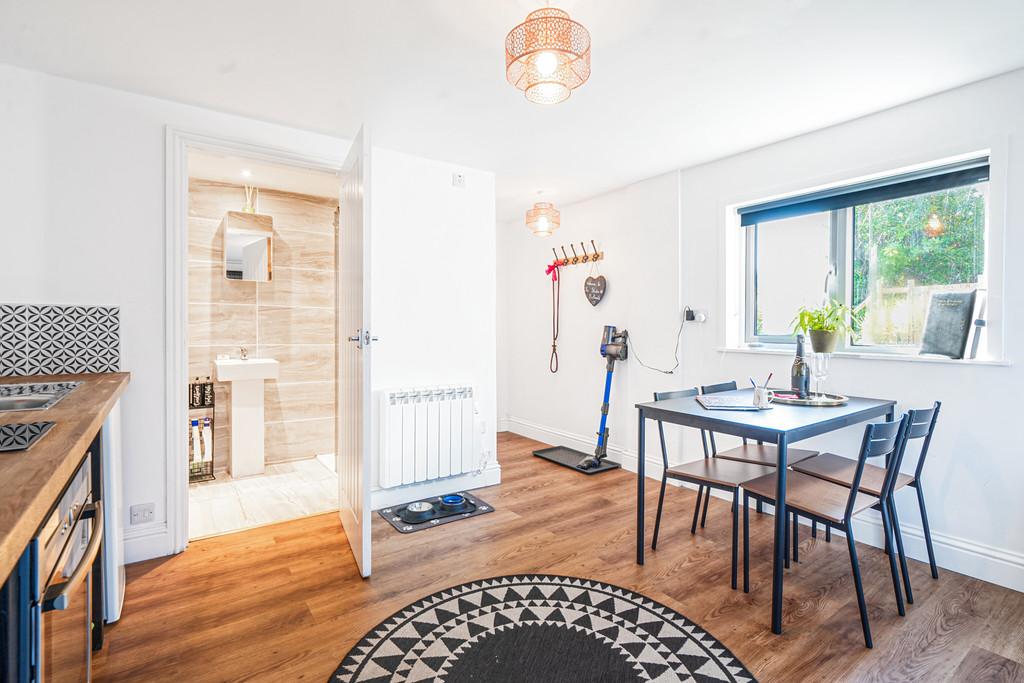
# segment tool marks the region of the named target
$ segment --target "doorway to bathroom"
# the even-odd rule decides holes
[[[339,492],[335,460],[337,421],[336,291],[340,177],[334,170],[264,160],[206,149],[189,148],[188,153],[186,347],[188,374],[188,540],[192,540],[338,510]]]

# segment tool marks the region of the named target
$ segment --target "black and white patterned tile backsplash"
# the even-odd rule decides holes
[[[0,376],[26,376],[46,374],[68,374],[114,372],[120,370],[120,346],[119,307],[0,304]]]

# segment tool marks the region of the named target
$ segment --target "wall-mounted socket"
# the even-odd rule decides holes
[[[706,310],[698,309],[693,309],[688,306],[684,308],[683,315],[685,322],[692,322],[703,323],[707,321],[708,317],[708,313]]]
[[[130,525],[146,524],[154,521],[155,515],[155,503],[145,503],[130,506]]]
[[[464,174],[460,173],[452,173],[452,186],[458,188],[464,188],[466,184],[466,179]]]

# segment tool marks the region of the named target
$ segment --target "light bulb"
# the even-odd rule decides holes
[[[549,228],[549,221],[547,217],[543,216],[538,218],[537,227],[539,231],[547,231]]]
[[[241,172],[241,176],[247,178],[252,177],[253,174],[251,170],[247,169],[242,169]]]
[[[543,77],[551,76],[557,69],[559,65],[559,61],[558,57],[554,52],[548,51],[542,51],[534,58],[534,65],[539,75]]]

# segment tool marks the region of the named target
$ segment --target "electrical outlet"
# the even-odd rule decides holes
[[[130,524],[135,525],[153,522],[155,517],[155,503],[145,503],[130,506]]]
[[[466,183],[466,179],[464,174],[460,173],[452,173],[452,183],[453,187],[460,188],[464,188]]]

